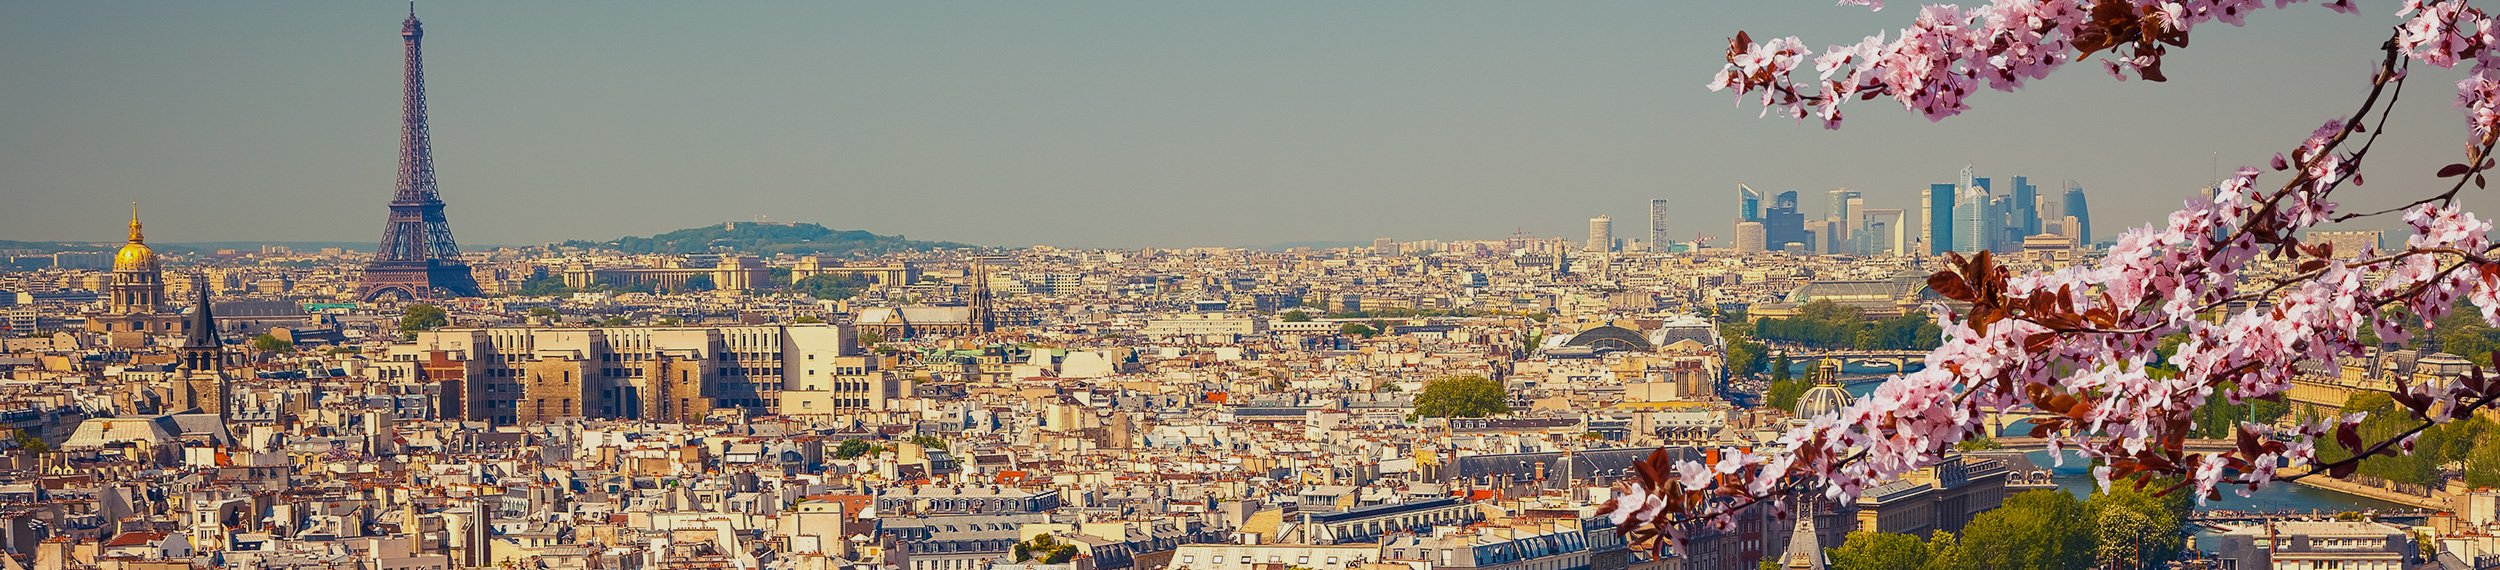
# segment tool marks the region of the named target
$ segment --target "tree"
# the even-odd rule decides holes
[[[2346,477],[2360,470],[2418,474],[2421,461],[2378,461],[2444,454],[2434,436],[2453,444],[2476,427],[2449,427],[2500,401],[2500,385],[2475,374],[2465,382],[2401,387],[2381,413],[2276,432],[2262,428],[2235,429],[2238,446],[2189,458],[2143,451],[2143,442],[2174,441],[2194,430],[2189,413],[2212,402],[2282,398],[2304,366],[2363,355],[2367,339],[2398,343],[2449,327],[2429,327],[2466,300],[2490,326],[2500,324],[2500,251],[2492,247],[2490,219],[2465,212],[2459,198],[2467,183],[2483,188],[2500,131],[2500,42],[2484,33],[2500,20],[2463,0],[2433,0],[2404,11],[2377,53],[2357,108],[2339,114],[2259,167],[2242,167],[2156,224],[2127,231],[2096,262],[2075,268],[2037,271],[2003,266],[1990,253],[1946,254],[1927,289],[1955,304],[1938,316],[1945,334],[1923,370],[1890,378],[1878,393],[1832,422],[1795,428],[1781,437],[1798,445],[1764,454],[1727,454],[1714,466],[1660,458],[1634,475],[1652,494],[1629,494],[1605,507],[1655,513],[1627,530],[1659,534],[1727,520],[1734,510],[1780,494],[1812,490],[1844,501],[1936,460],[1985,424],[1980,406],[2031,406],[2049,413],[2037,430],[2075,441],[2074,450],[2097,462],[2100,483],[2172,481],[2163,490],[2211,498],[2228,486],[2260,486],[2306,476]],[[2163,82],[2163,57],[2188,46],[2189,29],[2230,31],[2256,3],[2215,6],[2092,0],[2049,7],[2029,0],[1927,9],[1912,29],[1814,53],[1795,37],[1760,41],[1736,33],[1708,87],[1760,100],[1765,111],[1838,129],[1844,103],[1885,97],[1934,121],[1960,115],[1982,85],[2009,92],[2075,61],[2116,75]],[[2373,154],[2407,81],[2468,63],[2454,100],[2469,138],[2457,161],[2437,169],[2437,183],[2418,193],[2369,188],[2370,197],[2396,196],[2389,210],[2343,211]],[[1966,552],[2019,567],[2074,568],[2091,557],[2052,529],[2093,520],[2026,494],[1973,521],[1960,543]],[[2395,216],[2412,228],[2400,247],[2354,257],[2307,236],[2322,223]],[[2170,360],[2177,374],[2159,377],[2145,366],[2164,337],[2185,333]],[[1720,473],[1724,486],[1676,487],[1666,480],[1704,468]],[[2125,107],[2058,110],[2123,120]],[[2260,263],[2279,264],[2281,277],[2247,278]],[[2351,2],[2336,0],[2325,7],[2353,12]],[[2146,140],[2173,136],[2144,128]]]
[[[678,326],[683,324],[682,320],[676,317],[662,317],[654,323],[657,326]]]
[[[553,308],[547,307],[534,307],[529,310],[529,314],[534,317],[551,318],[560,316],[560,312]]]
[[[1345,323],[1340,328],[1340,333],[1347,336],[1358,336],[1368,338],[1373,336],[1379,332],[1369,326],[1358,323]]]
[[[857,342],[863,347],[872,347],[886,341],[881,334],[875,331],[859,331],[857,334]]]
[[[947,449],[948,445],[943,439],[930,435],[914,435],[909,441],[914,444],[926,448],[942,450]]]
[[[1960,546],[1968,552],[1978,553],[2009,568],[2080,570],[2090,565],[2094,551],[2086,509],[2073,495],[2061,490],[2034,490],[2009,497],[2001,508],[1974,517],[1966,526]]]
[[[716,289],[716,285],[710,275],[698,274],[688,278],[675,290],[679,292],[708,291]]]
[[[1428,382],[1415,399],[1414,413],[1421,417],[1464,417],[1475,418],[1510,412],[1505,388],[1501,383],[1479,376],[1468,375],[1439,378]]]
[[[848,439],[837,446],[835,456],[840,459],[853,459],[867,454],[874,453],[881,450],[877,446],[864,440],[856,439]]]
[[[2141,490],[2130,484],[2119,484],[2106,491],[2097,490],[2083,505],[2093,526],[2090,532],[2096,543],[2094,558],[2097,566],[2107,568],[2162,568],[2184,551],[2186,545],[2177,530],[2185,524],[2193,509],[2193,499],[2182,493],[2154,496],[2159,487],[2148,486]],[[2163,483],[2176,483],[2175,478]]]
[[[1077,553],[1074,545],[1057,542],[1050,534],[1039,534],[1030,539],[1016,543],[1012,549],[1016,562],[1036,561],[1042,564],[1059,564],[1069,562]]]
[[[28,429],[15,429],[12,438],[12,442],[16,448],[23,449],[30,452],[39,453],[47,452],[51,449],[50,445]]]
[[[449,325],[448,313],[442,309],[425,303],[415,303],[405,307],[399,323],[400,332],[411,334]]]
[[[1843,545],[1829,551],[1828,567],[1832,570],[1889,570],[1922,568],[1927,565],[1930,556],[1928,546],[1914,535],[1860,531],[1849,534]]]
[[[1284,312],[1280,317],[1282,322],[1307,322],[1313,319],[1305,312],[1298,310]]]
[[[794,318],[792,322],[798,324],[818,324],[825,323],[825,320],[820,317],[812,315],[804,315]]]
[[[1791,380],[1783,380],[1770,383],[1764,395],[1764,403],[1770,407],[1795,414],[1796,405],[1804,392],[1810,388],[1806,382]]]
[[[629,318],[625,316],[620,315],[593,322],[595,326],[604,327],[617,327],[628,326],[632,323]]]
[[[862,289],[866,288],[871,282],[868,277],[852,274],[841,275],[827,274],[819,274],[795,281],[789,286],[793,290],[819,300],[840,300],[852,298]]]
[[[271,352],[287,353],[295,350],[294,344],[290,341],[278,338],[269,334],[262,334],[253,338],[252,345],[256,350]]]

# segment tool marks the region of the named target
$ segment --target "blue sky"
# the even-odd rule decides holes
[[[1305,240],[1492,239],[1523,229],[1540,236],[1583,237],[1588,216],[1612,215],[1620,237],[1646,233],[1646,200],[1673,199],[1675,234],[1728,236],[1735,184],[1808,195],[1808,215],[1821,215],[1820,193],[1839,186],[1867,193],[1871,207],[1914,208],[1918,190],[1974,163],[1984,177],[2030,176],[2045,189],[2074,178],[2092,194],[2098,235],[2158,218],[2221,167],[2258,163],[2355,106],[2397,4],[2366,0],[2361,17],[2305,6],[2259,12],[2245,29],[2209,24],[2169,63],[2170,83],[2116,82],[2093,66],[2071,66],[2019,93],[1981,93],[1968,115],[1932,124],[1884,100],[1854,104],[1844,131],[1763,118],[1702,87],[1734,31],[1799,36],[1818,48],[1907,24],[1913,4],[1875,12],[1817,1],[1749,2],[743,2],[423,2],[436,164],[454,230],[466,244],[518,244],[642,234],[757,217],[989,245],[1104,247],[1241,246]],[[118,240],[128,201],[140,201],[156,241],[375,240],[394,179],[403,4],[391,2],[0,2],[0,231],[0,239]],[[2458,160],[2463,141],[2448,70],[2419,69],[2393,132],[2348,206],[2384,206],[2427,193],[2437,166]]]

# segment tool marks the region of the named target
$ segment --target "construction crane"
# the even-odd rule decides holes
[[[1694,243],[1694,249],[1701,249],[1706,248],[1708,243],[1720,238],[1712,236],[1707,236],[1697,231]]]

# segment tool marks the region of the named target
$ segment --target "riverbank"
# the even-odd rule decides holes
[[[2430,496],[2418,496],[2375,487],[2354,482],[2313,475],[2292,481],[2301,485],[2393,503],[2442,511],[2454,512],[2455,496],[2442,491],[2432,490]]]

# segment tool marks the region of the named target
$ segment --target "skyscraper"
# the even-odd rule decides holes
[[[2038,209],[2037,188],[2027,182],[2027,176],[2017,176],[2013,178],[2012,196],[2013,218],[2012,222],[2019,230],[2015,238],[2018,242],[2021,238],[2041,233],[2041,213]]]
[[[1734,227],[1734,246],[1738,253],[1763,253],[1766,249],[1766,237],[1764,223],[1757,221],[1740,221]]]
[[[1798,210],[1798,192],[1791,190],[1777,195],[1770,206],[1762,212],[1766,250],[1784,250],[1789,243],[1796,243],[1811,250],[1815,244],[1813,234],[1806,229],[1802,215]]]
[[[2078,219],[2078,226],[2074,231],[2079,246],[2089,248],[2094,242],[2086,198],[2083,188],[2075,181],[2067,180],[2064,197],[2061,201],[2064,209],[2063,215]]]
[[[1953,250],[1955,245],[1953,232],[1954,210],[1957,193],[1955,184],[1932,184],[1928,190],[1922,191],[1922,212],[1920,218],[1921,230],[1920,234],[1929,254],[1939,254]]]
[[[1739,221],[1762,221],[1761,200],[1761,194],[1745,185],[1740,184],[1738,189],[1739,199]]]
[[[1667,218],[1671,210],[1667,199],[1655,199],[1650,201],[1648,251],[1657,252],[1663,252],[1668,251],[1668,245],[1671,240],[1668,229]]]
[[[1610,218],[1605,216],[1589,218],[1589,236],[1588,241],[1584,249],[1588,251],[1601,252],[1612,251],[1613,236]]]
[[[1988,249],[1988,239],[1990,232],[1988,225],[1988,187],[1979,183],[1986,178],[1974,178],[1966,164],[1959,184],[1952,188],[1955,195],[1953,202],[1953,250],[1970,256]]]
[[[1848,245],[1856,228],[1852,227],[1857,223],[1857,215],[1852,205],[1862,205],[1861,193],[1843,188],[1828,191],[1826,232],[1824,236],[1825,246],[1823,251],[1830,253],[1848,252]]]

